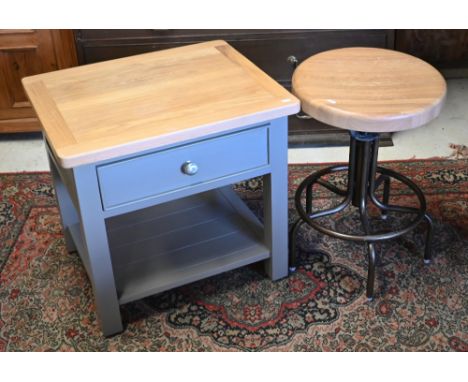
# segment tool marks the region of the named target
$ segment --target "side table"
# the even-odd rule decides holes
[[[251,263],[264,260],[267,274],[274,280],[288,276],[287,221],[287,115],[299,112],[299,101],[224,41],[213,41],[205,43],[135,56],[24,78],[23,84],[42,125],[59,205],[68,252],[77,249],[92,284],[103,335],[110,336],[123,330],[119,305]],[[263,225],[232,190],[230,184],[264,175],[264,221]]]

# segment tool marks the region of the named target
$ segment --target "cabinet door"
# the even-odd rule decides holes
[[[39,123],[23,89],[21,79],[26,76],[51,71],[76,65],[76,54],[71,31],[61,30],[0,30],[0,132],[40,131]]]

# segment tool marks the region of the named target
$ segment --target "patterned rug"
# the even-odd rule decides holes
[[[369,304],[365,298],[366,256],[364,245],[328,238],[304,227],[299,233],[299,270],[288,278],[273,283],[265,277],[260,263],[245,267],[121,307],[126,328],[123,333],[107,339],[102,337],[97,323],[91,288],[77,254],[66,253],[50,175],[46,173],[0,174],[0,351],[130,351],[139,350],[162,351],[355,351],[468,351],[468,160],[399,161],[384,164],[410,177],[422,187],[428,201],[429,210],[435,219],[434,262],[429,267],[423,264],[424,225],[402,237],[379,245],[380,261],[377,274],[376,299]],[[261,178],[238,184],[236,189],[258,215],[262,215]],[[290,165],[290,198],[301,179],[323,165]],[[358,224],[355,214],[350,210],[332,221],[323,221],[343,230],[355,230]],[[394,184],[391,201],[411,205],[414,200],[406,189]],[[315,195],[316,206],[326,207],[335,201],[328,192],[320,190]],[[329,179],[336,184],[343,184],[344,176],[336,175]],[[394,224],[405,217],[392,215],[386,224]],[[297,217],[290,203],[290,222]]]

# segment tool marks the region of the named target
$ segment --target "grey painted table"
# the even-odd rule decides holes
[[[43,126],[68,251],[78,251],[92,284],[102,331],[107,336],[123,331],[119,305],[258,261],[264,261],[267,274],[275,281],[288,275],[287,219],[287,115],[298,111],[299,103],[295,98],[223,41],[196,45],[26,78],[23,83]],[[264,220],[263,225],[232,190],[231,184],[257,176],[264,176]],[[175,100],[172,91],[181,94],[190,93],[190,97]],[[152,99],[152,108],[142,108],[148,97]],[[167,70],[169,60],[172,69],[159,78],[157,72]],[[115,67],[125,74],[115,77]],[[93,89],[97,80],[100,90]],[[192,64],[195,59],[198,64],[195,70]],[[207,74],[211,82],[206,84]]]

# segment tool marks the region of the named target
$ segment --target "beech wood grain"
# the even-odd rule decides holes
[[[303,111],[319,121],[344,129],[371,132],[392,132],[414,128],[424,125],[439,115],[446,96],[446,82],[440,73],[429,64],[417,58],[403,53],[385,49],[357,47],[332,50],[312,56],[299,65],[293,76],[292,83],[293,93],[300,99]]]
[[[224,41],[218,40],[113,60],[24,78],[23,84],[41,123],[52,149],[63,167],[68,168],[155,148],[238,128],[292,114],[299,110],[299,101],[291,94]]]

